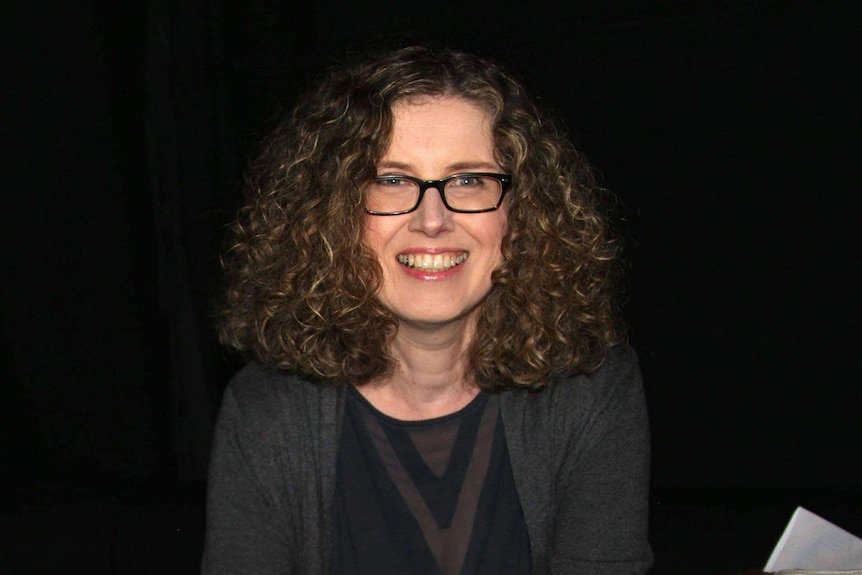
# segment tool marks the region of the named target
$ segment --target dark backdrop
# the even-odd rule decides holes
[[[217,254],[223,227],[240,202],[241,170],[278,106],[288,106],[316,71],[354,51],[392,43],[433,41],[497,58],[514,71],[562,120],[622,203],[630,266],[627,308],[633,342],[641,354],[654,436],[654,483],[660,487],[859,487],[860,391],[857,220],[860,77],[853,36],[861,20],[852,2],[672,3],[659,8],[612,8],[610,3],[550,5],[376,3],[364,8],[355,3],[198,0],[123,4],[87,1],[10,7],[4,35],[5,188],[3,192],[3,348],[7,358],[2,395],[3,478],[14,497],[42,486],[149,480],[199,480],[204,478],[211,427],[221,391],[239,363],[216,345],[208,310],[218,290]]]

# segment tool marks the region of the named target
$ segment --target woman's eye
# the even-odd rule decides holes
[[[475,187],[481,185],[481,178],[474,176],[459,176],[454,180],[454,184],[459,187]]]
[[[395,177],[389,178],[383,178],[376,180],[376,183],[381,186],[392,187],[403,185],[407,181],[403,178]]]

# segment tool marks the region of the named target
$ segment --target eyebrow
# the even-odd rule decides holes
[[[496,164],[483,161],[476,161],[472,162],[459,162],[446,166],[446,173],[455,174],[460,172],[481,171],[488,171],[493,172],[501,170]],[[378,166],[378,171],[389,170],[396,170],[406,172],[414,171],[413,165],[394,161],[383,161]]]

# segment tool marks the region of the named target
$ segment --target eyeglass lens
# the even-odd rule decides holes
[[[417,208],[421,192],[430,188],[439,189],[439,182],[424,182],[401,176],[375,178],[365,189],[365,208],[373,213],[384,214],[404,213]],[[442,192],[445,204],[452,210],[470,212],[486,211],[496,208],[503,193],[503,187],[500,180],[491,176],[468,174],[463,174],[444,179]]]

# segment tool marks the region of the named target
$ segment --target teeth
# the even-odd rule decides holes
[[[397,256],[398,261],[402,264],[412,268],[430,271],[437,271],[451,268],[460,264],[467,259],[467,252],[455,256],[448,254],[401,254]]]

